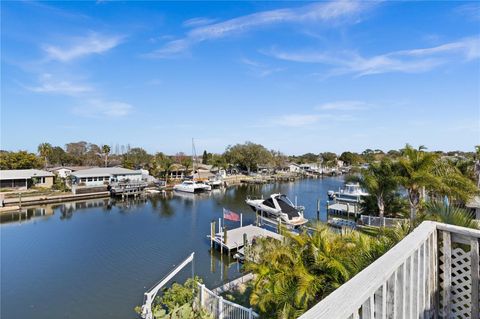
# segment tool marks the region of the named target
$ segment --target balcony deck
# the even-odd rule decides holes
[[[304,319],[329,319],[366,318],[370,319],[385,318],[464,318],[479,319],[480,302],[479,297],[479,247],[480,231],[466,228],[443,224],[429,221],[425,221],[387,253],[317,304],[299,318]]]

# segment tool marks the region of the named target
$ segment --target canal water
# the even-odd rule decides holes
[[[243,214],[244,225],[255,221],[255,213],[244,203],[247,196],[267,196],[272,193],[284,193],[294,201],[296,195],[298,204],[306,207],[305,217],[316,220],[316,200],[321,199],[321,219],[326,220],[325,207],[328,189],[337,189],[344,183],[341,178],[307,179],[295,182],[252,186],[240,186],[198,195],[183,194],[159,195],[124,202],[101,199],[44,206],[29,209],[26,215],[2,215],[0,228],[1,318],[10,319],[34,318],[39,319],[73,318],[90,319],[102,318],[129,319],[136,318],[133,308],[142,303],[143,293],[191,253],[195,252],[194,272],[205,280],[207,287],[212,288],[240,276],[240,266],[231,259],[210,251],[210,244],[206,237],[210,229],[210,222],[222,216],[222,207]],[[182,281],[190,275],[192,269],[188,266],[175,280]],[[228,228],[239,227],[238,223],[226,222]]]

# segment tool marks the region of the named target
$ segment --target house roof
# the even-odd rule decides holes
[[[33,177],[52,177],[55,175],[52,173],[47,171],[35,169],[21,169],[19,170],[0,170],[0,180],[24,179],[29,179]]]
[[[71,174],[72,175],[78,178],[85,177],[96,177],[100,176],[121,175],[140,175],[143,173],[139,170],[132,170],[119,167],[97,167],[99,168],[95,168],[80,170],[76,171]]]
[[[56,166],[58,167],[53,167],[48,169],[48,171],[52,171],[51,172],[60,170],[61,169],[66,169],[72,171],[84,170],[92,168],[95,168],[95,166]]]

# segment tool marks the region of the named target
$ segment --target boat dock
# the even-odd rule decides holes
[[[225,230],[222,232],[217,232],[212,236],[215,230],[215,222],[212,222],[211,227],[211,234],[207,236],[211,242],[211,248],[216,244],[220,249],[222,253],[225,249],[230,255],[230,251],[237,250],[242,247],[246,244],[252,244],[253,238],[266,237],[273,238],[278,240],[282,240],[283,236],[274,232],[270,231],[254,225],[249,225],[229,230]]]

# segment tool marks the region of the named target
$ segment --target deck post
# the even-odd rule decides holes
[[[210,240],[211,248],[213,248],[213,240],[215,236],[215,221],[212,221],[210,227],[211,225],[210,229],[211,233]]]
[[[451,234],[447,231],[442,231],[443,243],[444,267],[443,298],[442,311],[443,317],[447,318],[451,318],[451,305],[450,303],[452,295],[451,292],[451,281],[452,269],[451,260],[452,256],[451,247]]]
[[[248,317],[249,319],[253,319],[253,312],[252,308],[249,308],[249,312]]]
[[[203,308],[204,307],[204,303],[205,285],[203,284],[201,284],[200,289],[200,308]]]
[[[479,276],[479,243],[478,238],[472,238],[471,241],[470,260],[471,258],[471,314],[470,318],[479,318]]]
[[[317,199],[317,221],[319,221],[320,209],[320,199]]]
[[[223,297],[221,297],[219,298],[218,307],[218,311],[219,317],[217,318],[222,319],[224,318],[223,309]]]

